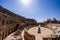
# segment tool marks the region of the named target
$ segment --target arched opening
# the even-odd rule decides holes
[[[16,31],[19,26],[19,24],[16,24],[15,31]]]
[[[10,29],[9,27],[8,34],[9,36],[10,33]]]
[[[2,25],[4,25],[4,18],[2,21]]]

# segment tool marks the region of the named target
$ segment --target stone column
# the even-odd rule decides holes
[[[2,40],[2,34],[0,32],[0,40]]]

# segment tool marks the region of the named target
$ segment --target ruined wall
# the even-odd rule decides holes
[[[33,19],[29,19],[16,14],[6,9],[1,6],[0,7],[0,40],[2,40],[8,36],[8,35],[17,30],[20,28],[21,29],[22,28],[23,29],[27,26],[34,25],[38,23]]]

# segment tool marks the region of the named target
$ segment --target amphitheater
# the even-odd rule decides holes
[[[0,8],[0,40],[60,40],[60,22],[58,23],[51,22],[49,23],[48,21],[44,23],[37,23],[37,21],[33,19],[27,18],[24,17],[16,14],[10,11],[5,8],[4,9],[1,5]]]
[[[14,38],[14,36],[11,36],[15,34],[13,33],[7,37],[6,38],[5,40],[14,40],[12,39],[16,40],[20,39],[18,40],[58,40],[60,39],[56,39],[55,33],[56,34],[54,30],[42,27],[39,25],[39,26],[31,28],[23,28],[25,29],[21,32],[22,33],[15,37],[17,38]],[[18,33],[18,32],[17,31],[17,33]]]

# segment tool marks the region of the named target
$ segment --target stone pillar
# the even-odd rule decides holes
[[[10,34],[11,32],[11,27],[10,29]]]
[[[2,34],[0,32],[0,40],[2,40]]]
[[[1,40],[3,40],[4,39],[3,32],[1,34]]]
[[[7,30],[7,37],[8,35],[8,28]]]
[[[8,36],[7,31],[8,30],[4,30],[6,31],[5,38]]]
[[[5,39],[6,31],[4,29],[3,35],[4,40]]]

